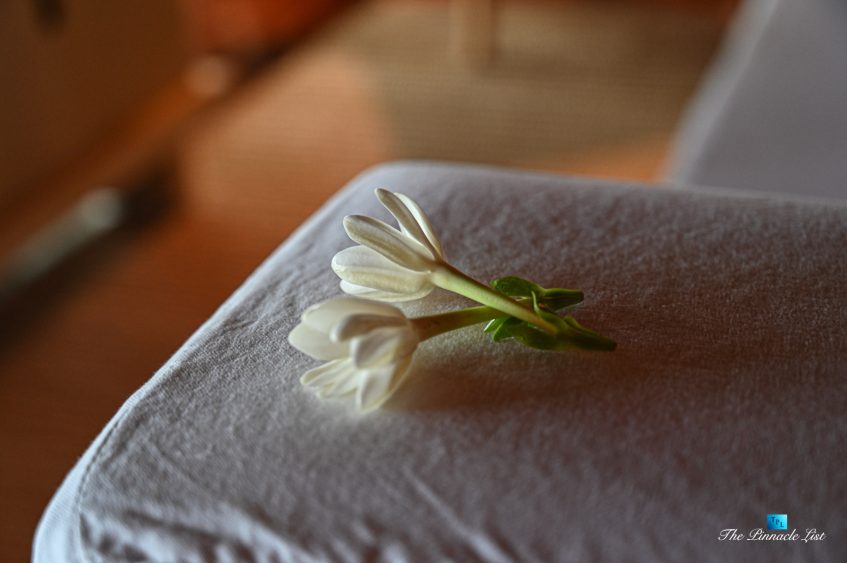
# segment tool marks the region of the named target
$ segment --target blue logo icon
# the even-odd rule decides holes
[[[788,518],[787,514],[767,514],[767,530],[788,530]]]

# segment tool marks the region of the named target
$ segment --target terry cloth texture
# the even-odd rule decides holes
[[[747,0],[717,60],[683,122],[669,169],[669,178],[673,182],[695,185],[719,186],[829,198],[847,198],[847,4],[842,0]]]
[[[836,560],[847,553],[847,474],[844,470],[847,392],[847,206],[714,192],[672,190],[482,168],[402,162],[373,169],[353,181],[281,246],[152,379],[126,403],[70,474],[46,512],[36,538],[35,560],[272,561],[704,561]],[[298,377],[317,362],[292,348],[285,339],[306,306],[339,294],[338,280],[328,266],[334,253],[351,245],[340,226],[344,214],[363,213],[388,219],[371,192],[381,185],[410,195],[429,213],[451,262],[482,280],[518,274],[548,287],[580,287],[588,296],[576,318],[619,341],[616,352],[540,352],[509,343],[492,344],[478,326],[437,337],[421,345],[405,386],[379,412],[363,417],[345,403],[321,401],[301,387]],[[788,514],[790,528],[816,528],[827,536],[820,542],[718,541],[724,528],[746,532],[765,526],[768,513]],[[412,315],[468,305],[465,299],[440,291],[405,308]]]

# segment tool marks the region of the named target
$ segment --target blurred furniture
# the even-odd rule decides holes
[[[295,41],[336,10],[353,0],[312,0],[305,2],[294,0],[181,0],[191,20],[196,48],[204,51],[229,52],[254,54],[278,49]]]
[[[0,3],[0,85],[0,188],[0,208],[19,198],[31,195],[31,190],[50,190],[44,183],[53,175],[87,153],[95,145],[111,134],[166,85],[179,76],[188,59],[186,29],[178,4],[170,0],[134,0],[119,2],[101,2],[89,0],[16,1]]]
[[[667,175],[671,182],[696,185],[724,186],[749,190],[831,198],[847,198],[847,4],[839,0],[811,0],[804,2],[785,0],[747,0],[709,74],[683,122]]]
[[[843,512],[847,483],[840,458],[847,421],[843,372],[847,359],[843,281],[847,275],[847,207],[714,192],[672,190],[475,167],[404,163],[374,168],[356,179],[283,244],[153,378],[129,399],[70,473],[42,519],[35,545],[35,561],[123,559],[156,560],[509,560],[771,561],[775,558],[834,561],[847,550]],[[340,227],[345,214],[385,215],[371,193],[377,186],[389,186],[411,195],[429,212],[447,253],[463,269],[485,280],[511,272],[542,283],[584,288],[588,298],[577,317],[620,342],[615,353],[543,353],[507,343],[492,344],[477,326],[423,343],[405,386],[376,414],[360,417],[344,404],[320,401],[300,386],[299,375],[317,363],[291,347],[285,339],[306,306],[340,293],[329,263],[334,253],[351,244]],[[721,530],[761,528],[770,511],[789,513],[792,526],[826,532],[825,542],[720,542]],[[412,314],[461,305],[465,300],[439,292],[408,307]]]
[[[299,38],[344,2],[331,0],[300,5],[256,0],[162,0],[108,4],[84,0],[21,0],[0,5],[0,95],[0,312],[32,285],[76,253],[128,222],[134,222],[166,200],[174,141],[198,111],[228,92],[239,79]]]
[[[20,293],[71,256],[120,226],[139,217],[137,202],[150,199],[148,192],[162,188],[149,183],[167,159],[169,141],[178,123],[199,106],[203,98],[182,85],[182,74],[189,61],[187,26],[178,4],[170,1],[104,3],[84,0],[7,1],[0,6],[0,65],[0,119],[0,309],[7,322],[0,326],[0,335],[13,330],[16,323],[6,306],[15,307]]]

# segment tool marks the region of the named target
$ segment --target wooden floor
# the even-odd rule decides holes
[[[170,205],[142,228],[128,229],[90,249],[45,285],[36,288],[0,341],[0,498],[5,500],[0,522],[0,561],[25,561],[38,518],[66,472],[126,398],[140,386],[292,230],[353,176],[374,163],[403,158],[450,159],[581,174],[652,180],[659,175],[673,128],[720,36],[720,24],[685,12],[652,13],[623,4],[503,3],[497,61],[489,68],[467,68],[454,62],[447,51],[445,5],[427,2],[364,2],[285,57],[183,135],[175,150],[169,183],[163,184]]]

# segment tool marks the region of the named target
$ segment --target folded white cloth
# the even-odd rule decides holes
[[[36,539],[35,560],[285,561],[708,561],[835,560],[847,553],[847,480],[844,469],[847,391],[847,206],[632,186],[482,168],[410,163],[377,167],[353,181],[287,241],[117,414],[65,481],[43,517]],[[340,226],[344,214],[361,213],[388,218],[371,193],[379,185],[408,194],[429,213],[451,261],[483,281],[512,273],[548,286],[583,288],[588,298],[576,318],[619,341],[616,352],[539,352],[511,343],[492,344],[478,326],[437,337],[421,345],[407,383],[379,412],[362,417],[344,403],[322,402],[301,388],[297,378],[317,362],[293,349],[285,339],[306,306],[340,293],[329,264],[334,252],[351,245]],[[764,528],[767,513],[788,514],[790,528],[825,531],[824,541],[719,541],[721,530]],[[467,303],[441,290],[405,309],[414,314]]]

